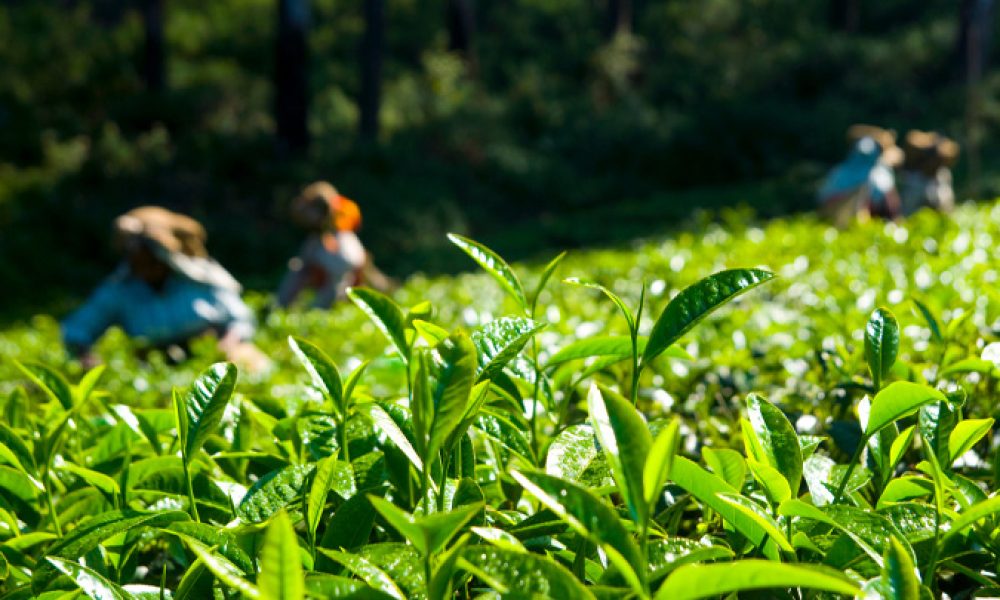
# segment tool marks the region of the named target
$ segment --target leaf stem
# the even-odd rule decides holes
[[[57,512],[52,499],[52,495],[49,488],[49,486],[46,482],[45,487],[45,498],[50,517],[57,536],[62,537],[63,533]]]
[[[197,522],[200,522],[200,519],[193,490],[193,484],[189,469],[188,460],[187,455],[182,455],[182,462],[186,485],[191,511],[192,518]]]
[[[870,436],[862,435],[861,439],[851,459],[847,469],[838,487],[833,499],[832,504],[838,503],[841,499],[850,477],[860,459],[861,454],[868,442]]]

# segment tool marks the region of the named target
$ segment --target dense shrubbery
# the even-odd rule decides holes
[[[920,598],[928,590],[957,597],[996,587],[997,469],[992,425],[998,398],[1000,310],[994,249],[1000,230],[1000,204],[962,207],[951,221],[923,212],[903,225],[874,223],[839,232],[805,217],[747,226],[739,214],[670,239],[646,242],[626,251],[585,252],[539,267],[507,266],[462,237],[453,239],[491,273],[444,279],[412,279],[392,300],[362,289],[330,312],[268,314],[259,342],[277,361],[272,372],[249,376],[217,363],[212,343],[197,345],[192,361],[171,367],[155,354],[139,365],[121,335],[109,334],[100,346],[107,368],[85,374],[64,357],[49,317],[0,335],[0,351],[23,364],[4,363],[0,386],[5,420],[0,429],[0,576],[12,599],[79,588],[92,597],[158,597],[162,586],[175,597],[470,597],[485,593],[550,597],[700,597],[753,588],[799,588],[806,595],[871,593],[892,598]],[[713,317],[707,313],[749,290]]]

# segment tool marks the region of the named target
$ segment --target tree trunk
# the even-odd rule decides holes
[[[475,5],[474,0],[448,0],[446,16],[446,21],[449,37],[448,47],[450,51],[456,52],[462,55],[470,66],[474,67],[476,63],[476,57],[474,49],[474,41],[476,26]]]
[[[363,139],[372,140],[377,137],[379,129],[380,91],[384,30],[384,0],[364,0],[364,17],[366,26],[361,45],[361,86],[359,102],[360,122],[360,134]]]
[[[605,35],[609,40],[620,34],[629,34],[632,32],[633,10],[633,4],[632,0],[608,0],[606,20],[605,23]]]
[[[982,134],[981,116],[982,104],[980,84],[987,65],[992,38],[995,4],[994,0],[963,0],[961,6],[956,50],[958,71],[964,79],[966,86],[966,129],[965,150],[968,175],[968,192],[975,197],[980,193],[981,157],[980,146]]]
[[[275,76],[275,110],[277,133],[280,143],[289,149],[298,151],[307,147],[309,142],[308,123],[308,64],[306,36],[309,15],[308,0],[279,0],[278,31],[276,53]]]
[[[165,62],[164,26],[164,0],[143,0],[142,11],[145,33],[145,41],[142,72],[145,80],[147,90],[151,92],[160,92],[166,87]]]
[[[829,19],[831,28],[835,30],[850,33],[855,33],[859,30],[860,24],[860,0],[831,0],[830,6]]]

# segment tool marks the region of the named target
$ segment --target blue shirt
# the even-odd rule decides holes
[[[103,282],[84,304],[61,323],[64,342],[69,346],[86,347],[92,345],[111,325],[118,325],[129,335],[154,345],[161,345],[186,339],[211,328],[229,331],[235,328],[240,339],[249,339],[254,332],[253,313],[236,291],[200,283],[174,273],[169,276],[161,290],[155,290],[144,281],[131,275],[126,268],[122,268]]]

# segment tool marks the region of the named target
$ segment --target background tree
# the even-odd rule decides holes
[[[164,90],[166,84],[165,63],[164,24],[164,0],[142,0],[142,11],[145,34],[145,42],[143,56],[142,71],[148,91],[157,92]]]
[[[620,34],[630,34],[632,30],[633,11],[634,9],[632,0],[608,0],[607,11],[605,21],[605,31],[606,37],[610,39]]]
[[[275,109],[278,138],[281,144],[292,150],[301,150],[307,147],[309,142],[308,124],[308,63],[306,34],[309,17],[308,0],[279,0],[278,8],[278,30],[275,69]]]
[[[373,139],[377,137],[379,128],[379,113],[381,102],[381,77],[383,53],[385,17],[384,12],[384,0],[364,0],[364,11],[365,30],[361,44],[361,87],[359,103],[360,121],[360,134],[363,139]]]
[[[858,31],[860,24],[860,0],[831,0],[829,11],[829,23],[831,28],[836,31],[840,31],[850,33],[854,33]]]
[[[474,0],[448,0],[446,8],[446,22],[448,33],[448,47],[450,51],[461,54],[469,66],[471,70],[475,71],[477,61],[474,46],[475,31],[476,29],[475,4]]]

